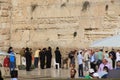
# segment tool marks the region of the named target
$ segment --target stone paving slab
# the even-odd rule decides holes
[[[47,79],[60,78],[65,78],[66,79],[70,77],[70,75],[69,71],[70,73],[69,69],[61,69],[57,70],[53,68],[49,69],[42,69],[44,70],[37,68],[39,69],[35,69],[31,71],[22,70],[18,70],[18,79],[21,80],[34,80]],[[5,80],[10,80],[10,76],[8,77],[9,76],[5,77]]]

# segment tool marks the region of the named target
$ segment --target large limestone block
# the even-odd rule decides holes
[[[31,32],[30,33],[30,40],[33,41],[34,41],[47,40],[47,34],[44,32],[45,33],[33,31]]]
[[[10,45],[10,41],[9,40],[5,40],[4,45],[5,47],[6,45],[6,47]]]
[[[0,28],[5,29],[10,29],[10,23],[3,22],[3,24],[1,21],[0,25],[1,23]]]
[[[8,35],[0,35],[0,40],[4,41],[5,40],[9,40],[10,36]]]
[[[0,3],[8,3],[12,0],[0,0]]]
[[[8,35],[10,33],[10,29],[8,28],[3,28],[5,29],[0,29],[0,34],[3,35]]]
[[[8,11],[4,10],[1,12],[1,17],[8,17],[9,15]]]
[[[11,41],[22,41],[22,32],[18,31],[20,32],[15,32],[11,34]]]
[[[22,33],[22,41],[29,41],[30,39],[30,31],[28,30],[24,30]]]
[[[19,49],[20,48],[26,47],[26,44],[28,43],[21,41],[11,41],[10,43],[12,47]]]
[[[48,41],[42,40],[38,41],[40,42],[32,42],[32,41],[27,43],[26,46],[34,49],[35,48],[42,48],[50,46],[47,42]]]
[[[14,7],[18,6],[18,4],[19,0],[11,0],[11,2],[13,6]]]

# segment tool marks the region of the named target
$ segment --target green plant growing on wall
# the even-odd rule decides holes
[[[111,0],[111,3],[114,3],[114,0]]]
[[[32,4],[31,7],[31,11],[34,12],[34,11],[38,5],[36,4]]]
[[[74,39],[77,35],[77,32],[75,32],[73,33]]]
[[[6,3],[4,1],[0,1],[0,3]]]
[[[69,2],[69,0],[66,1]]]
[[[107,4],[105,7],[106,12],[107,11],[109,6]]]
[[[89,1],[85,1],[83,4],[82,9],[82,11],[86,11],[88,8],[89,6],[90,8],[90,4]]]
[[[62,6],[60,7],[65,7],[66,5],[66,3],[64,3],[60,5]]]

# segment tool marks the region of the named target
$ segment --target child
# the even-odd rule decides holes
[[[72,66],[71,64],[70,76],[71,78],[75,78],[76,72],[74,63]]]
[[[9,68],[10,64],[9,57],[7,55],[4,59],[3,66],[4,66],[5,74],[8,75],[9,75],[9,70],[10,72]]]

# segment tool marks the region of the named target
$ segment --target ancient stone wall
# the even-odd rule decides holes
[[[7,33],[1,29],[5,34],[4,36],[5,36],[4,40],[0,40],[0,46],[3,47],[13,46],[16,50],[17,49],[24,47],[28,47],[26,46],[33,48],[43,47],[52,46],[50,47],[54,48],[57,46],[66,50],[68,48],[76,48],[87,47],[95,40],[114,35],[119,33],[120,19],[120,9],[119,11],[120,5],[120,0],[11,0],[12,1],[8,0],[5,1],[10,1],[9,3],[12,7],[12,8],[5,10],[8,12],[4,15],[9,14],[8,16],[4,17],[0,17],[5,18],[6,21],[7,19],[7,24],[5,20],[4,23],[1,22],[1,28],[8,29]],[[3,15],[2,11],[3,3],[0,3],[0,13]],[[0,37],[2,37],[4,33],[0,33]],[[1,21],[4,20],[4,19],[1,19]],[[9,5],[5,6],[6,7]],[[5,41],[4,43],[2,42]]]
[[[10,45],[10,35],[11,21],[11,4],[10,0],[0,0],[0,50],[6,50]]]

